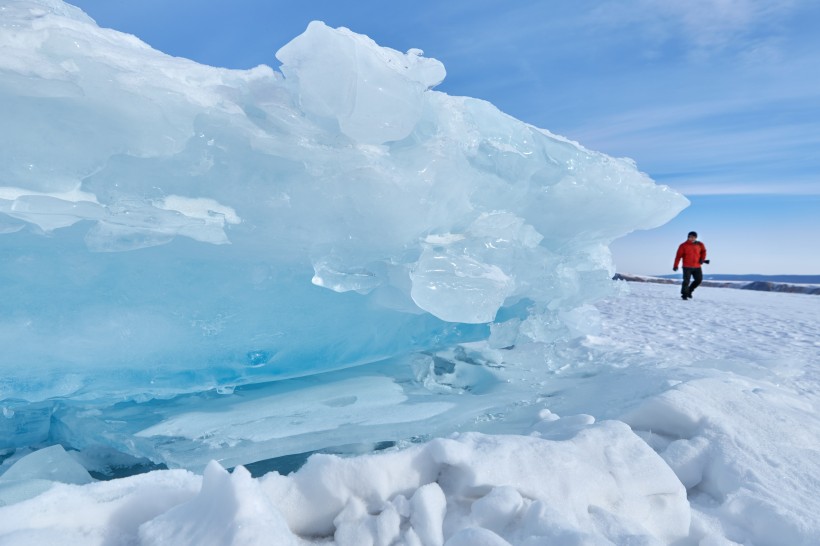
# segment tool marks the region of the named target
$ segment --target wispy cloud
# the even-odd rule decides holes
[[[758,48],[763,44],[776,42],[783,29],[781,23],[793,15],[798,3],[794,0],[688,0],[680,2],[665,0],[635,0],[626,2],[605,3],[591,12],[590,18],[603,27],[622,26],[638,33],[640,38],[651,48],[646,53],[663,57],[671,44],[686,56],[699,57],[722,53],[727,50],[736,52],[746,50],[749,45]]]
[[[820,138],[814,122],[799,118],[799,105],[792,114],[780,108],[758,111],[727,108],[722,110],[718,104],[707,104],[699,111],[682,108],[655,108],[620,116],[616,119],[601,119],[599,125],[591,125],[570,136],[592,147],[616,155],[628,155],[637,161],[640,168],[658,180],[689,194],[789,193],[820,194]]]

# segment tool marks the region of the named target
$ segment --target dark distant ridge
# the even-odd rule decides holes
[[[820,276],[774,276],[752,275],[705,275],[704,279],[711,277],[722,277],[718,280],[713,278],[703,281],[702,286],[776,292],[782,292],[820,295]],[[633,282],[645,282],[665,284],[679,284],[681,275],[666,275],[658,277],[643,276],[617,273],[612,279]],[[796,278],[802,279],[800,283],[781,282],[766,280],[753,280],[749,278],[760,279],[769,279],[773,277]],[[804,279],[815,279],[810,281]]]
[[[751,282],[753,281],[798,284],[816,284],[820,285],[820,275],[772,275],[750,274],[704,274],[704,280],[727,281],[746,281]],[[655,277],[677,279],[681,278],[681,273],[673,274],[659,275]]]

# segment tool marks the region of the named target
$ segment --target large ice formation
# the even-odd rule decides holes
[[[158,52],[133,36],[100,27],[79,10],[58,0],[1,0],[0,5],[0,339],[1,448],[56,442],[74,446],[101,444],[174,465],[205,464],[208,450],[234,449],[230,463],[246,462],[284,451],[312,450],[322,445],[284,440],[316,431],[297,427],[294,392],[317,396],[305,411],[328,408],[315,422],[333,417],[335,427],[368,419],[397,435],[415,432],[395,425],[440,417],[457,404],[441,401],[398,408],[412,396],[404,385],[421,385],[444,353],[465,354],[464,343],[483,341],[489,348],[553,343],[586,333],[595,319],[588,303],[612,291],[609,243],[628,232],[662,225],[688,204],[680,194],[655,184],[629,160],[611,158],[505,115],[487,102],[433,91],[446,74],[442,64],[414,49],[404,53],[381,47],[365,36],[317,22],[277,52],[281,73],[265,65],[244,71],[208,67]],[[370,364],[407,367],[407,380],[329,371]],[[287,411],[276,402],[294,399]],[[323,442],[345,443],[340,434]]]

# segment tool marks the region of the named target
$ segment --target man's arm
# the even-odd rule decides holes
[[[673,266],[673,271],[677,271],[679,262],[680,262],[683,256],[683,245],[680,245],[677,251]]]
[[[707,258],[707,251],[705,246],[703,243],[699,243],[701,252],[700,261],[699,259],[700,264],[709,263],[709,261]]]

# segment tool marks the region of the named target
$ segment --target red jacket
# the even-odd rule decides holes
[[[702,263],[707,259],[707,252],[705,246],[700,241],[690,242],[687,240],[679,246],[675,259],[673,268],[677,269],[679,262],[683,259],[683,267],[690,268],[700,268]]]

